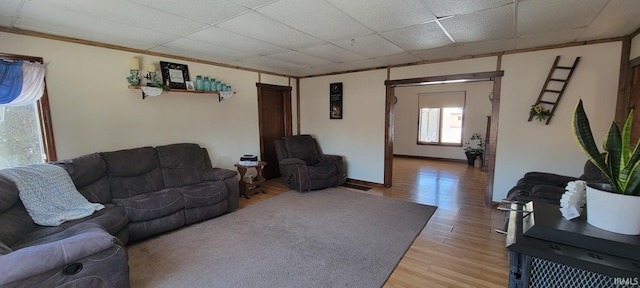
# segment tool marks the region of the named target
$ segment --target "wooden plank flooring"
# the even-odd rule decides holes
[[[435,160],[428,160],[400,157],[395,157],[394,161],[393,174],[393,188],[375,188],[366,192],[377,195],[430,205],[439,207],[423,230],[416,239],[388,280],[384,287],[506,287],[508,280],[508,259],[505,247],[505,236],[495,233],[492,229],[501,227],[504,213],[484,206],[484,192],[486,180],[486,172],[463,163]],[[288,191],[281,179],[271,179],[262,186],[266,193],[254,195],[251,199],[240,198],[240,208],[256,203]]]

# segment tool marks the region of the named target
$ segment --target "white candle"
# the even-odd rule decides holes
[[[140,70],[140,60],[137,58],[131,58],[130,61],[130,69],[133,70]]]
[[[156,72],[156,66],[153,64],[148,64],[147,69],[148,72]]]

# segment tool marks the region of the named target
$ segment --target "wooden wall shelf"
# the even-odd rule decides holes
[[[219,101],[222,101],[222,99],[219,92],[217,91],[197,91],[193,90],[177,89],[171,89],[166,92],[188,93],[205,94],[211,94],[218,95],[219,99]],[[131,89],[138,90],[142,90],[142,86],[135,86],[129,85],[128,88]],[[144,99],[147,97],[144,92],[143,90],[142,92],[142,99]],[[236,94],[234,90],[233,94]]]

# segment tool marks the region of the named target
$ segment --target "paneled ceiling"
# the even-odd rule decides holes
[[[628,35],[640,27],[640,0],[323,0],[191,0],[187,1],[165,0],[1,0],[0,5],[0,26],[22,29],[192,58],[293,76],[305,76],[385,66],[559,44],[609,38]]]

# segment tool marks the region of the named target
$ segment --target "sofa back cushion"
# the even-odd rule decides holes
[[[182,143],[155,147],[158,153],[160,164],[164,179],[165,187],[170,188],[181,187],[194,184],[201,183],[203,180],[204,171],[206,170],[206,158],[203,150],[198,144]]]
[[[0,175],[0,241],[10,247],[23,237],[31,232],[36,226],[24,207],[19,197],[19,191],[16,185],[10,180],[2,175]]]
[[[110,184],[107,175],[107,165],[100,155],[99,153],[94,153],[71,159],[57,161],[51,164],[63,167],[69,174],[79,192],[89,201],[94,203],[98,202],[104,204],[111,202]]]
[[[299,135],[293,136],[284,137],[283,140],[289,158],[297,158],[305,161],[307,165],[311,166],[317,164],[320,160],[321,155],[319,151],[315,140],[312,136],[308,135]]]
[[[111,189],[111,194],[113,199],[128,198],[140,194],[159,191],[165,188],[159,163],[156,150],[152,147],[143,147],[138,148],[108,152],[103,152],[102,156],[107,165],[107,173]]]

